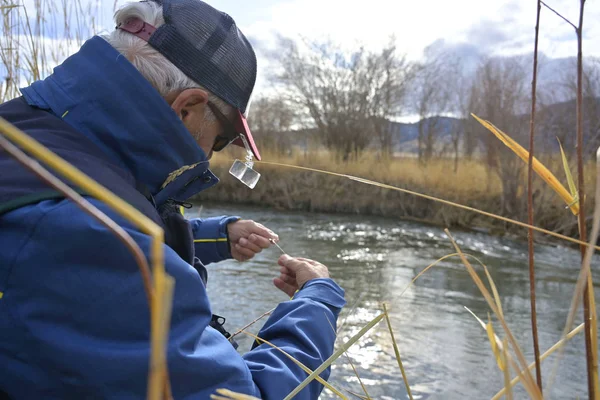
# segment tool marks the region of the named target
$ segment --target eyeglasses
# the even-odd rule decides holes
[[[233,124],[219,109],[214,103],[208,101],[207,104],[210,109],[223,127],[223,133],[216,136],[215,141],[212,148],[212,151],[218,152],[222,150],[238,138],[240,134],[236,130]]]

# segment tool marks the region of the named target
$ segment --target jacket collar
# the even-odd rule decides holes
[[[62,118],[106,152],[114,163],[129,171],[137,182],[146,185],[154,197],[157,204],[161,204],[169,198],[184,200],[217,183],[218,179],[208,169],[208,161],[203,151],[197,144],[176,114],[159,94],[128,60],[101,37],[96,36],[86,42],[79,51],[55,69],[51,76],[20,90],[29,105],[50,110],[57,116]]]

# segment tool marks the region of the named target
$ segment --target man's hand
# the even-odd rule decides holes
[[[234,259],[241,261],[245,261],[254,257],[254,255],[271,246],[272,244],[269,239],[278,241],[280,237],[264,226],[251,220],[238,220],[227,225],[228,234],[231,247],[231,253]]]
[[[282,255],[278,261],[280,267],[280,276],[273,280],[274,285],[289,296],[292,297],[298,289],[302,287],[309,280],[320,278],[329,278],[329,273],[326,266],[316,261],[304,258],[293,258],[287,255]]]

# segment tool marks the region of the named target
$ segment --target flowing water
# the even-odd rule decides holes
[[[290,255],[316,259],[329,267],[332,277],[345,289],[347,304],[338,321],[343,324],[337,340],[347,340],[381,312],[381,301],[389,302],[391,320],[414,397],[420,399],[490,399],[503,385],[503,378],[492,355],[486,333],[463,306],[467,307],[486,322],[489,308],[458,258],[450,258],[427,272],[400,297],[401,292],[421,270],[439,258],[454,251],[442,229],[410,222],[375,217],[284,212],[245,207],[209,204],[191,209],[187,216],[237,215],[263,223],[280,235],[280,246]],[[272,280],[278,273],[277,259],[282,252],[273,246],[247,262],[227,261],[209,266],[208,290],[214,312],[227,317],[227,327],[233,332],[287,298],[272,285]],[[463,251],[479,258],[487,265],[498,288],[507,322],[529,361],[533,359],[529,306],[529,290],[526,242],[493,237],[483,233],[454,231],[454,235]],[[559,246],[537,245],[536,250],[537,296],[539,336],[542,352],[560,339],[578,272],[579,252]],[[386,325],[384,320],[354,345],[348,353],[371,397],[379,399],[403,399],[407,397]],[[572,399],[587,397],[584,339],[581,332],[566,347],[551,394],[551,398]],[[333,366],[330,383],[339,390],[363,393],[346,357],[342,356]],[[556,356],[544,362],[544,385],[548,384]],[[248,351],[252,341],[242,335],[239,339],[241,352]],[[515,398],[527,398],[519,384],[515,391]],[[336,398],[333,394],[325,390],[321,398]],[[256,332],[263,323],[258,323],[250,330]],[[502,332],[499,324],[495,323],[496,332]]]

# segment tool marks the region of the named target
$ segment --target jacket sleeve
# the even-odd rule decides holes
[[[16,398],[105,398],[118,399],[143,398],[146,392],[149,361],[149,318],[148,304],[138,269],[132,255],[105,227],[81,212],[68,202],[47,201],[36,207],[47,208],[39,217],[28,217],[36,221],[23,232],[24,243],[14,264],[0,306],[11,311],[11,331],[3,334],[17,339],[3,347],[0,361],[13,360],[5,365],[18,365],[1,382],[12,382],[9,394]],[[167,359],[174,399],[207,399],[220,387],[266,399],[280,399],[307,376],[275,350],[260,345],[242,357],[220,333],[208,326],[212,313],[205,288],[196,270],[180,258],[168,246],[164,246],[166,271],[176,279]],[[316,280],[308,283],[295,299],[281,304],[265,325],[260,335],[276,344],[313,369],[331,354],[335,337],[327,319],[335,326],[337,314],[343,304],[342,291],[330,280]],[[151,240],[99,203],[92,201],[126,230],[148,256]],[[313,383],[297,399],[314,399],[321,389],[319,383]],[[16,227],[23,225],[24,216],[19,211],[10,213]]]
[[[307,282],[292,300],[279,304],[257,336],[270,342],[296,359],[312,370],[320,366],[333,352],[336,335],[337,318],[341,309],[345,305],[344,292],[332,279],[317,279]],[[282,399],[304,380],[308,375],[282,352],[266,344],[261,344],[248,353],[244,357],[252,373],[254,382],[259,387],[264,399]],[[317,399],[323,388],[315,379],[294,398],[299,399]],[[331,369],[327,369],[320,376],[327,381]],[[276,373],[283,370],[289,371],[284,374]]]
[[[230,246],[227,233],[227,225],[232,222],[239,220],[241,217],[233,216],[221,216],[202,219],[198,218],[189,220],[191,226],[194,239],[194,246],[196,255],[204,265],[225,260],[231,258]]]

